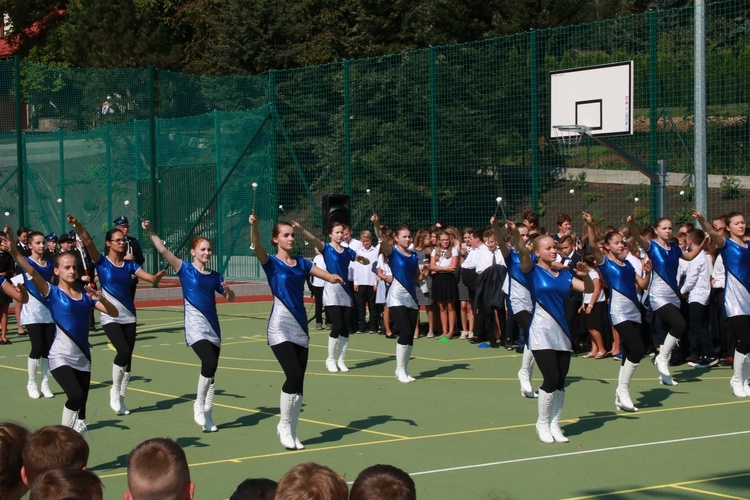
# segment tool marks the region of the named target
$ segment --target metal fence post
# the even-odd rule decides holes
[[[657,91],[657,73],[658,69],[657,52],[658,37],[657,28],[657,10],[650,10],[648,13],[649,27],[649,114],[650,118],[649,141],[650,158],[649,166],[658,176],[659,172],[657,142],[658,120],[658,115],[657,104],[658,100]],[[650,184],[650,220],[653,225],[661,212],[659,203],[660,197],[660,186],[652,181]]]
[[[148,70],[148,88],[149,110],[149,136],[150,150],[149,159],[151,190],[151,222],[153,227],[159,230],[159,197],[157,177],[157,151],[156,128],[156,118],[155,114],[156,104],[156,73],[154,65],[149,65]],[[152,269],[158,269],[158,252],[152,252]]]
[[[530,78],[531,134],[530,142],[531,150],[531,185],[532,209],[536,211],[539,209],[539,140],[538,95],[538,86],[537,31],[532,29],[530,33]]]
[[[344,128],[346,185],[345,191],[348,196],[352,197],[352,167],[351,163],[352,159],[351,144],[351,117],[350,88],[350,62],[344,59],[343,66],[344,85],[343,89],[344,95],[344,114],[343,121]]]
[[[65,168],[64,145],[64,132],[61,127],[58,131],[58,143],[59,165],[59,196],[60,194],[59,203],[61,228],[65,228],[66,214],[65,205],[66,207],[65,184]]]
[[[222,160],[221,153],[222,149],[221,144],[221,112],[215,109],[213,113],[214,123],[215,160],[216,164],[215,171],[215,175],[217,190],[222,184]],[[214,216],[216,223],[217,232],[216,239],[216,262],[221,264],[223,252],[223,228],[221,212],[221,193],[217,191],[215,206]]]
[[[26,212],[25,191],[23,141],[22,106],[23,99],[22,96],[21,71],[21,58],[17,54],[14,58],[14,74],[15,110],[16,132],[17,163],[18,219],[18,227],[22,227],[26,225]]]
[[[430,136],[430,152],[431,204],[431,218],[433,222],[438,220],[438,154],[436,97],[436,79],[435,56],[435,48],[430,45],[429,52],[429,102]]]

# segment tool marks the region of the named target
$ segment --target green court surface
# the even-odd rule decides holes
[[[113,352],[102,332],[92,335],[93,383],[88,406],[90,456],[89,467],[103,479],[106,498],[121,498],[126,486],[126,456],[135,445],[149,437],[171,437],[185,447],[198,499],[226,499],[246,477],[267,477],[277,480],[297,462],[310,461],[326,464],[352,481],[363,468],[376,463],[392,463],[413,475],[421,499],[672,498],[749,498],[750,399],[735,399],[728,384],[732,368],[694,369],[684,365],[673,369],[679,387],[659,386],[651,360],[642,361],[630,390],[640,413],[616,412],[613,401],[618,369],[616,361],[573,358],[562,425],[571,443],[543,445],[535,435],[536,401],[521,397],[516,375],[521,355],[502,349],[480,349],[460,339],[444,343],[425,338],[416,340],[409,371],[418,381],[406,385],[395,379],[395,342],[373,334],[352,335],[348,353],[349,373],[328,374],[324,366],[327,332],[312,330],[305,400],[298,432],[307,449],[289,452],[280,446],[276,433],[282,372],[264,338],[270,303],[219,304],[223,341],[213,416],[220,432],[202,433],[191,417],[199,370],[198,359],[184,343],[181,307],[140,308],[139,333],[127,403],[133,413],[119,417],[108,408]],[[64,395],[54,383],[55,399],[30,400],[25,392],[28,338],[10,334],[13,345],[0,346],[3,398],[0,419],[17,421],[33,429],[60,421]],[[541,381],[537,370],[534,375],[535,386]]]

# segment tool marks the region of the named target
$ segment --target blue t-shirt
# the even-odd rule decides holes
[[[90,362],[91,356],[88,338],[89,330],[90,311],[97,304],[86,293],[82,293],[81,299],[72,298],[55,285],[50,285],[49,294],[41,300],[50,310],[54,321],[58,329],[66,334],[84,354]]]
[[[296,265],[292,266],[287,265],[275,256],[269,254],[269,260],[262,266],[265,272],[273,295],[281,301],[292,314],[303,330],[307,333],[308,329],[307,313],[303,302],[306,280],[312,269],[312,263],[300,256],[295,257]]]
[[[104,254],[100,254],[99,259],[94,264],[96,268],[100,283],[104,290],[118,301],[134,315],[136,311],[132,297],[130,293],[131,277],[141,267],[133,260],[124,260],[123,265],[118,267],[111,262]]]
[[[207,273],[203,273],[190,263],[183,261],[181,266],[177,274],[181,282],[184,300],[200,312],[208,321],[216,334],[220,337],[220,330],[215,298],[215,293],[223,294],[225,291],[222,285],[224,279],[222,275],[215,271],[211,270]],[[185,325],[187,330],[189,325]]]

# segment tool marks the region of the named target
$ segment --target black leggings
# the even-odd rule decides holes
[[[191,345],[192,348],[201,361],[201,375],[207,378],[214,378],[216,372],[218,367],[218,362],[221,348],[207,340],[200,340]]]
[[[351,320],[352,308],[344,306],[326,306],[326,311],[331,322],[332,327],[331,328],[330,337],[333,338],[343,337],[348,338],[349,336]]]
[[[82,420],[86,418],[86,405],[89,392],[91,377],[91,373],[87,371],[81,371],[65,365],[50,371],[56,381],[64,391],[67,397],[65,407],[73,411],[78,411],[78,418]]]
[[[54,323],[45,323],[41,324],[32,324],[24,325],[28,334],[31,345],[31,350],[29,356],[32,359],[47,358],[55,336],[56,328]]]
[[[404,306],[395,306],[389,308],[390,318],[394,325],[394,326],[399,332],[398,344],[405,345],[413,345],[414,333],[416,328],[419,311],[416,309],[408,308]]]
[[[528,340],[528,330],[530,326],[532,318],[532,314],[529,311],[523,310],[513,314],[513,319],[519,327],[523,329],[526,334],[525,336]]]
[[[660,318],[663,324],[662,327],[666,332],[679,340],[683,337],[687,330],[687,324],[679,309],[671,304],[667,304],[654,311],[656,315]]]
[[[571,353],[568,351],[558,351],[550,349],[536,350],[532,351],[536,363],[543,376],[543,382],[540,389],[547,393],[551,393],[557,390],[564,390],[566,377],[570,366]]]
[[[632,321],[625,321],[613,326],[620,335],[620,346],[623,354],[621,364],[624,365],[625,359],[629,360],[631,363],[638,364],[645,353],[645,348],[641,339],[641,331],[640,324]]]
[[[286,379],[282,387],[282,391],[288,394],[303,394],[304,378],[308,360],[309,349],[291,342],[286,341],[270,347],[279,362],[285,374]]]
[[[110,341],[116,349],[116,355],[114,359],[114,364],[121,367],[125,367],[126,372],[131,372],[132,356],[134,349],[136,337],[136,323],[123,324],[115,323],[103,324],[104,331]]]
[[[730,324],[733,332],[735,332],[736,340],[735,348],[740,354],[747,355],[750,351],[750,316],[746,315],[742,315],[727,318]]]

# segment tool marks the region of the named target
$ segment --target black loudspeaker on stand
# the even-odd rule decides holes
[[[322,210],[324,215],[323,230],[327,236],[329,227],[332,222],[339,222],[351,227],[350,212],[350,196],[342,194],[328,194],[322,196]]]

